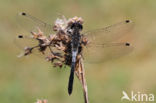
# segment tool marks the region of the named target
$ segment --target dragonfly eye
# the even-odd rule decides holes
[[[83,26],[79,23],[74,23],[71,25],[71,29],[77,28],[81,30],[83,29]]]

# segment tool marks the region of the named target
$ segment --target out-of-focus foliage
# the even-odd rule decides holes
[[[68,17],[77,16],[83,17],[85,22],[84,27],[85,30],[96,29],[94,28],[102,27],[122,21],[126,19],[130,19],[135,22],[135,26],[133,32],[125,39],[131,42],[135,48],[132,53],[122,58],[112,61],[101,64],[92,64],[86,63],[85,67],[86,69],[86,76],[88,84],[89,97],[90,103],[121,103],[120,99],[122,95],[122,91],[124,90],[128,92],[133,91],[146,93],[152,93],[156,94],[156,79],[155,81],[156,66],[155,62],[156,60],[156,51],[155,47],[156,43],[156,11],[156,0],[0,0],[0,103],[32,103],[36,101],[36,99],[48,99],[49,103],[83,103],[83,98],[82,89],[78,79],[75,79],[74,86],[74,91],[72,95],[68,97],[67,90],[67,85],[69,73],[69,69],[54,69],[51,64],[33,55],[25,58],[17,58],[16,56],[20,53],[20,49],[15,46],[13,42],[15,35],[18,34],[21,29],[18,24],[18,20],[16,18],[16,13],[23,11],[28,13],[43,20],[52,24],[58,16],[58,14],[62,14]]]

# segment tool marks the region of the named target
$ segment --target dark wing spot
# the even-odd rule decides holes
[[[20,14],[24,16],[27,14],[23,12]]]
[[[131,21],[129,20],[124,21],[127,23],[128,23]]]
[[[130,43],[125,43],[125,46],[130,46]]]
[[[18,38],[23,38],[23,35],[18,35]]]

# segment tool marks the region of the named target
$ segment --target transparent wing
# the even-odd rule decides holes
[[[39,29],[40,27],[40,30],[45,34],[43,35],[48,35],[52,33],[53,29],[53,26],[42,21],[26,13],[22,12],[23,13],[19,13],[17,16],[17,21],[20,27],[22,27],[22,29],[23,29],[27,32],[29,33],[33,31],[36,32],[38,27]]]
[[[126,55],[132,51],[133,51],[133,45],[132,47],[130,43],[104,43],[106,44],[96,45],[95,44],[88,46],[90,47],[85,47],[83,51],[83,54],[85,62],[94,63],[100,63],[111,60],[116,59],[125,55]]]
[[[14,39],[14,43],[21,51],[19,55],[16,56],[21,57],[29,55],[34,55],[38,57],[43,59],[43,58],[49,61],[49,60],[52,56],[52,55],[56,54],[54,55],[60,57],[63,55],[63,52],[62,52],[56,48],[52,45],[51,45],[44,47],[40,46],[40,42],[36,39],[34,39],[31,35],[27,36],[29,35],[25,35],[19,34],[20,35],[16,35],[16,37]],[[56,58],[55,60],[57,60]],[[61,58],[60,60],[62,60]]]
[[[129,31],[132,30],[132,29],[134,25],[134,23],[133,22],[129,20],[125,20],[125,21],[120,22],[116,24],[103,28],[99,29],[86,32],[83,34],[86,36],[90,43],[102,44],[110,42],[113,42],[119,39],[120,39],[127,34],[128,34]]]
[[[14,39],[14,43],[18,48],[23,49],[23,48],[28,46],[29,47],[37,46],[38,43],[37,40],[33,39],[31,36],[30,34],[30,36],[26,35],[18,34],[20,35],[17,34]]]
[[[16,35],[14,39],[14,43],[16,46],[17,47],[20,49],[20,53],[16,56],[21,57],[29,55],[33,55],[32,54],[40,58],[44,58],[45,56],[45,54],[48,54],[47,51],[50,55],[50,52],[49,50],[48,52],[48,48],[46,51],[43,51],[47,53],[42,53],[39,49],[40,49],[40,48],[38,44],[39,44],[37,40],[32,38],[30,34],[30,36],[26,35],[18,34],[20,35]],[[32,53],[29,53],[30,52]]]
[[[118,40],[125,36],[128,32],[132,30],[134,23],[132,21],[128,20],[115,24],[114,25],[103,28],[100,29],[87,32],[84,34],[88,40],[89,41],[88,45],[84,48],[83,52],[84,60],[87,62],[94,62],[92,63],[103,62],[109,60],[115,59],[125,55],[129,53],[133,50],[133,46],[129,43],[125,42],[118,42]]]
[[[34,50],[32,52],[36,49],[38,49],[40,48],[36,46],[38,45],[38,44],[37,40],[36,40],[32,38],[31,37],[31,36],[19,34],[20,35],[16,35],[14,39],[14,43],[16,46],[17,47],[20,49],[20,55],[19,53],[18,57],[24,56],[25,50],[26,48],[30,48],[36,47],[36,48],[34,48]]]

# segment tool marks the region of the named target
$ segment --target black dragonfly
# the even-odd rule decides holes
[[[16,39],[15,40],[16,45],[20,47],[21,48],[25,48],[28,46],[32,46],[31,50],[34,49],[34,51],[30,51],[27,53],[32,52],[37,52],[39,47],[41,50],[41,46],[36,46],[37,42],[29,36],[33,32],[37,32],[37,30],[44,33],[47,36],[53,35],[53,30],[58,29],[55,31],[59,32],[57,31],[65,32],[64,34],[68,36],[69,41],[67,42],[66,42],[68,50],[68,51],[65,52],[69,55],[65,55],[65,59],[69,59],[63,64],[68,65],[71,67],[68,86],[68,93],[70,94],[72,93],[74,76],[75,66],[77,61],[77,57],[78,55],[82,55],[83,56],[85,61],[88,62],[95,62],[93,63],[108,61],[106,60],[117,58],[126,54],[132,51],[134,49],[133,48],[130,43],[126,42],[119,42],[119,40],[127,34],[131,30],[132,30],[134,23],[130,20],[125,20],[123,21],[110,26],[98,29],[85,32],[81,32],[83,28],[83,22],[82,18],[75,17],[71,19],[67,20],[63,15],[62,19],[57,19],[54,26],[44,22],[28,14],[24,13],[20,13],[20,15],[18,15],[18,20],[21,26],[23,25],[26,30],[26,35],[23,35],[23,30],[21,35],[18,34]],[[46,46],[52,47],[53,43],[51,42]],[[51,54],[52,50],[50,47],[50,52]],[[35,51],[36,47],[38,49]],[[55,27],[58,26],[57,28]],[[38,28],[40,29],[35,29]]]

